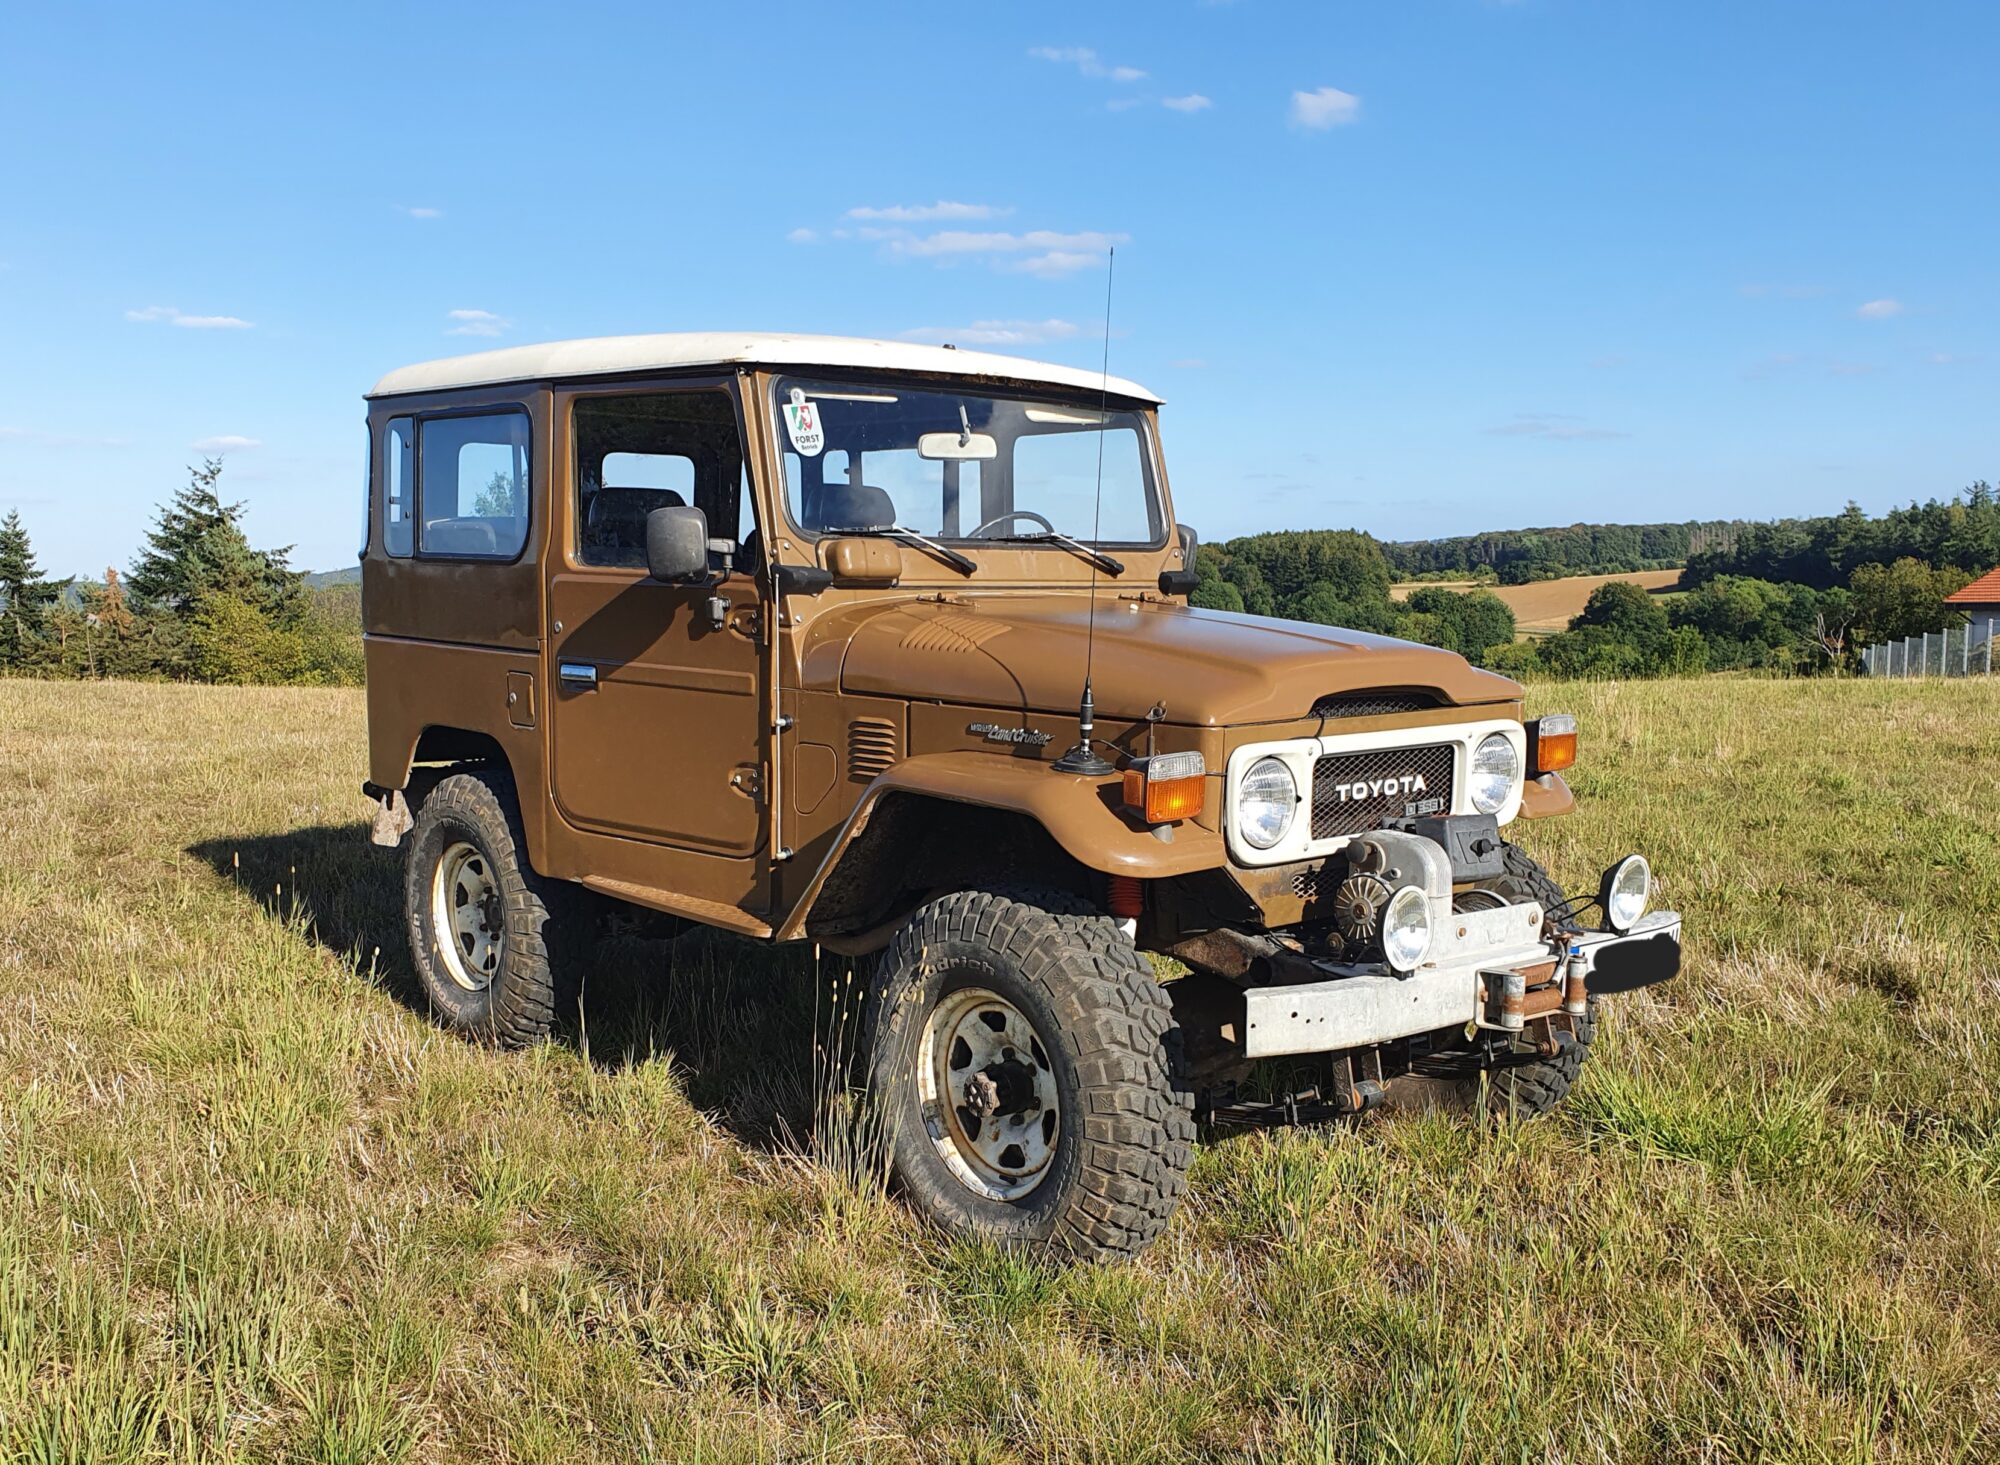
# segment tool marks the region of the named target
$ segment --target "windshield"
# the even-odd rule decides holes
[[[1141,548],[1164,543],[1163,516],[1154,482],[1143,414],[941,388],[783,378],[776,383],[777,422],[790,517],[801,530],[814,534],[901,527],[944,541],[991,541],[1059,534],[1090,543]],[[1100,447],[1102,454],[1102,507],[1096,503]]]

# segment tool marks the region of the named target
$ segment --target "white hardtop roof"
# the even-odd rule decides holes
[[[605,337],[516,346],[411,365],[387,373],[368,395],[380,397],[503,383],[741,365],[923,372],[994,378],[1092,391],[1107,390],[1113,396],[1156,403],[1162,400],[1137,383],[1089,370],[1005,355],[900,341],[795,334],[703,332]]]

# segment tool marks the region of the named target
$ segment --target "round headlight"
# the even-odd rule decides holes
[[[1502,733],[1493,733],[1479,743],[1472,757],[1469,784],[1470,801],[1478,812],[1488,814],[1496,813],[1505,805],[1520,777],[1520,759],[1510,739]]]
[[[1264,757],[1248,768],[1237,790],[1235,804],[1236,833],[1250,846],[1259,850],[1268,850],[1280,842],[1291,827],[1299,799],[1296,780],[1286,763],[1275,757]]]
[[[1394,970],[1405,972],[1413,970],[1422,963],[1431,942],[1430,902],[1421,886],[1404,886],[1392,896],[1384,910],[1382,921],[1382,939],[1385,958]]]
[[[1601,897],[1606,923],[1614,930],[1621,933],[1629,931],[1645,913],[1650,901],[1651,887],[1650,865],[1644,856],[1634,854],[1622,860],[1607,873]]]

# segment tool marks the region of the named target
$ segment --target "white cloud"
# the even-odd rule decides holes
[[[1879,320],[1892,318],[1903,313],[1904,307],[1901,302],[1892,298],[1883,298],[1869,301],[1858,307],[1855,313],[1859,318],[1870,320]]]
[[[444,217],[444,211],[439,208],[428,206],[412,206],[398,205],[399,210],[407,216],[416,220],[435,220]]]
[[[1210,98],[1198,93],[1192,93],[1184,96],[1162,98],[1161,105],[1169,109],[1188,114],[1206,110],[1214,106]]]
[[[1100,265],[1107,250],[1130,239],[1127,234],[1105,231],[963,229],[913,230],[898,222],[872,223],[830,230],[828,237],[838,241],[859,240],[879,245],[885,257],[897,260],[923,259],[940,264],[974,261],[1004,272],[1055,278]],[[850,210],[849,217],[889,218],[931,213],[936,208],[969,209],[987,206],[944,205]],[[813,231],[800,229],[787,236],[799,243],[818,237]]]
[[[927,327],[904,332],[901,337],[906,340],[938,343],[948,342],[956,345],[1005,346],[1031,345],[1069,339],[1080,334],[1080,327],[1072,322],[1054,318],[1040,321],[1026,320],[979,320],[959,329]]]
[[[1073,251],[1051,251],[1003,264],[1001,268],[1010,272],[1030,274],[1044,279],[1057,279],[1082,270],[1102,266],[1106,260],[1105,254]]]
[[[246,436],[225,434],[207,437],[189,444],[192,450],[206,454],[218,455],[255,449],[262,446],[261,440]]]
[[[1086,251],[1100,253],[1128,239],[1127,234],[1090,231],[1070,233],[1037,229],[1026,232],[944,230],[921,236],[892,236],[888,241],[892,253],[922,258],[962,255],[1000,255],[1042,251]]]
[[[1608,440],[1628,437],[1630,433],[1585,425],[1572,415],[1544,413],[1517,413],[1510,422],[1485,429],[1488,434],[1507,436],[1531,436],[1562,441]]]
[[[166,322],[180,328],[244,330],[253,328],[253,323],[237,317],[224,315],[188,315],[171,306],[149,306],[141,309],[126,310],[125,315],[129,321],[148,323]]]
[[[1360,107],[1360,97],[1328,85],[1310,92],[1296,91],[1291,95],[1290,118],[1293,125],[1311,130],[1324,130],[1356,121]]]
[[[489,311],[478,309],[455,309],[447,312],[447,318],[454,323],[445,333],[449,335],[492,337],[499,336],[512,322]]]
[[[813,229],[805,227],[793,228],[785,237],[792,244],[807,244],[815,242],[818,237],[817,232]]]
[[[941,200],[927,205],[858,206],[847,210],[845,217],[853,220],[901,223],[987,220],[1008,215],[1014,211],[1011,207]]]
[[[1120,83],[1129,83],[1144,79],[1147,74],[1144,70],[1128,66],[1108,66],[1101,61],[1093,49],[1084,47],[1055,47],[1042,46],[1030,48],[1028,53],[1031,57],[1059,64],[1075,65],[1085,77],[1107,79]]]

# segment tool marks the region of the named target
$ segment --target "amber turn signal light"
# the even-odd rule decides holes
[[[1133,762],[1123,771],[1123,802],[1150,824],[1164,824],[1194,818],[1203,811],[1206,779],[1205,763],[1200,752],[1160,754]]]
[[[1573,767],[1577,757],[1577,725],[1574,716],[1563,714],[1545,715],[1531,725],[1530,752],[1530,776],[1556,772]]]

